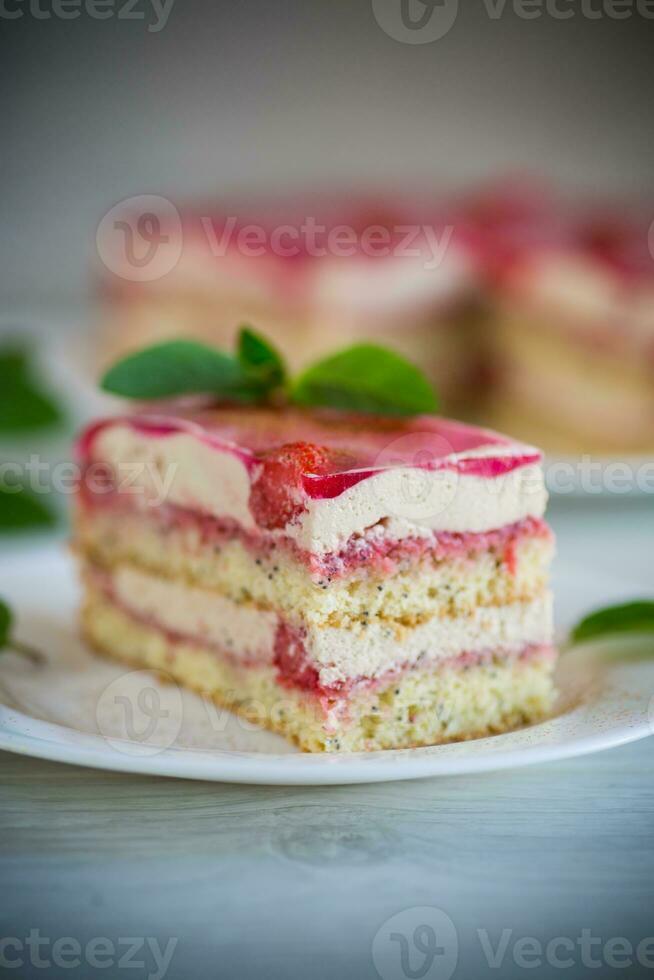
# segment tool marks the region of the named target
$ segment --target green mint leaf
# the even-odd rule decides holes
[[[19,485],[10,485],[6,483],[0,483],[0,533],[16,532],[51,527],[55,522],[55,517],[43,500]]]
[[[582,619],[574,628],[570,634],[574,642],[581,642],[614,634],[627,633],[654,632],[654,601],[642,600],[603,608],[595,611]]]
[[[238,343],[238,357],[241,365],[245,371],[253,373],[268,389],[282,386],[286,379],[286,370],[284,362],[278,351],[262,336],[246,325],[240,328]]]
[[[214,348],[192,340],[172,340],[143,349],[120,360],[106,372],[101,381],[102,388],[110,393],[129,398],[147,401],[188,394],[214,394],[229,400],[248,402],[257,401],[260,387],[249,379],[237,359]]]
[[[0,433],[5,434],[23,433],[49,427],[61,421],[62,413],[54,400],[32,379],[26,352],[20,349],[8,348],[0,352]]]
[[[297,404],[305,406],[325,406],[358,412],[406,415],[434,412],[437,408],[437,399],[431,386],[419,369],[394,352],[372,344],[362,344],[353,346],[312,365],[297,379],[291,393],[292,400]]]
[[[13,616],[10,608],[7,603],[0,598],[0,649],[9,645],[11,632],[13,621]]]

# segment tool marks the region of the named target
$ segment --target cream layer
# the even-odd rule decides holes
[[[527,645],[549,645],[552,637],[551,594],[545,593],[532,601],[477,609],[467,616],[435,617],[414,627],[405,627],[379,620],[351,625],[348,629],[308,625],[300,632],[301,642],[307,661],[317,670],[321,686],[330,687],[358,678],[376,678],[390,670],[452,658],[460,654],[498,649],[507,654],[518,653]],[[160,578],[126,563],[110,571],[95,572],[89,565],[90,581],[103,589],[117,604],[137,617],[173,634],[195,639],[246,661],[273,662],[279,628],[285,624],[276,613],[259,609],[249,604],[238,604],[212,591]]]

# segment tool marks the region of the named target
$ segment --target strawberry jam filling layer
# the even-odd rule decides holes
[[[383,522],[360,535],[352,536],[345,547],[337,552],[317,554],[303,550],[292,539],[270,532],[247,531],[235,522],[221,520],[169,504],[144,510],[136,509],[134,497],[115,492],[110,488],[108,493],[89,493],[83,481],[79,501],[82,512],[92,518],[94,512],[108,513],[115,517],[118,532],[123,518],[131,515],[154,526],[160,535],[180,534],[184,546],[198,553],[212,551],[216,554],[228,542],[238,540],[257,563],[272,562],[281,554],[301,563],[316,584],[322,585],[332,581],[368,573],[374,576],[388,577],[424,561],[438,563],[460,558],[473,560],[481,553],[491,551],[514,574],[516,570],[518,548],[524,540],[536,538],[551,542],[553,532],[542,518],[528,517],[498,529],[486,532],[441,532],[396,539]]]

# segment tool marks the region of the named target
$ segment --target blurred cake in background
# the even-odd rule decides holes
[[[605,208],[571,207],[560,202],[546,213],[532,214],[529,221],[507,223],[496,231],[492,245],[493,263],[487,267],[491,275],[492,319],[489,325],[495,352],[496,376],[487,407],[487,418],[494,424],[508,426],[513,437],[525,436],[547,446],[550,452],[631,453],[654,450],[654,258],[648,248],[648,223],[635,215],[612,213]]]
[[[105,359],[154,342],[185,334],[231,349],[239,324],[250,323],[279,344],[293,370],[336,348],[365,340],[393,347],[420,366],[438,388],[443,412],[495,427],[554,453],[624,454],[654,451],[654,261],[648,241],[649,214],[644,219],[563,198],[539,182],[512,178],[442,200],[413,197],[270,200],[216,210],[215,203],[179,212],[178,249],[159,275],[143,277],[120,238],[102,272]]]
[[[453,240],[453,225],[434,202],[343,199],[335,201],[322,198],[303,201],[265,201],[258,205],[227,208],[218,216],[215,205],[183,211],[180,255],[172,269],[153,281],[137,282],[127,260],[124,269],[111,260],[112,271],[103,276],[106,352],[108,358],[140,346],[183,334],[231,348],[239,325],[248,322],[279,344],[293,370],[335,349],[359,341],[371,341],[395,348],[420,366],[437,385],[448,407],[463,410],[479,387],[473,342],[476,269],[470,250]]]

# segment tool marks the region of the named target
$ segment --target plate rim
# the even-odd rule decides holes
[[[579,757],[634,742],[653,735],[652,726],[646,714],[637,722],[587,734],[567,742],[512,747],[489,754],[473,753],[442,764],[448,745],[364,753],[327,754],[242,752],[235,750],[198,750],[185,747],[172,747],[147,755],[112,752],[108,739],[101,734],[83,732],[54,722],[46,722],[0,703],[0,749],[16,754],[95,769],[160,777],[255,785],[339,785],[402,781],[433,777],[452,777],[494,772]],[[63,735],[60,741],[26,731],[12,731],[6,724],[26,729],[35,725]],[[472,741],[478,746],[514,735],[509,732]],[[535,733],[541,725],[555,722],[555,717],[522,730]],[[389,752],[394,764],[401,753],[407,763],[389,765]],[[78,745],[69,741],[72,732]]]

